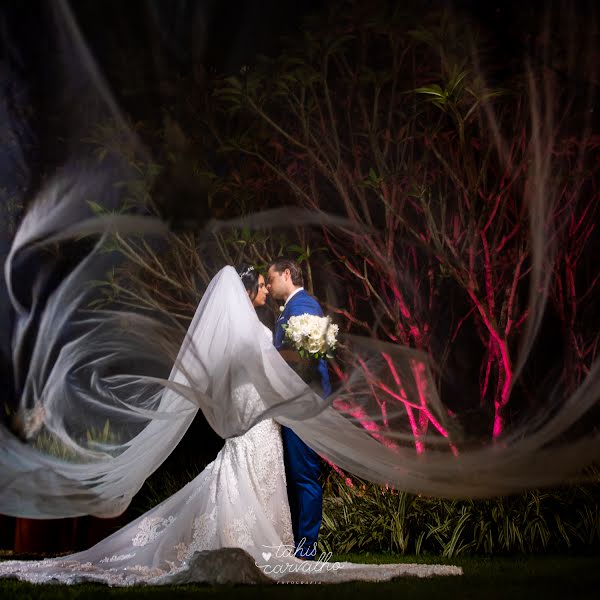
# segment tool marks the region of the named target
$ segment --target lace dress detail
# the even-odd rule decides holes
[[[162,534],[168,526],[172,524],[176,520],[176,516],[171,516],[166,519],[159,517],[150,518],[150,517],[143,519],[138,528],[138,531],[136,535],[132,540],[133,546],[144,546],[152,542]]]
[[[0,561],[0,578],[11,577],[34,583],[54,583],[73,584],[88,581],[100,582],[113,586],[127,586],[139,584],[170,584],[196,582],[216,583],[331,582],[359,580],[378,581],[401,575],[459,574],[459,567],[428,565],[360,565],[343,562],[338,570],[311,568],[307,562],[285,556],[285,547],[293,548],[293,536],[287,492],[280,427],[274,420],[263,420],[239,437],[228,439],[216,458],[197,477],[178,492],[142,516],[88,550],[65,557],[40,561]],[[246,419],[265,407],[252,384],[244,384],[233,390],[233,399]]]

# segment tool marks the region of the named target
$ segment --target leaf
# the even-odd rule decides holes
[[[424,94],[435,96],[441,99],[445,99],[447,97],[447,93],[437,84],[430,84],[432,85],[420,87],[415,89],[414,92]]]
[[[94,201],[87,201],[87,203],[90,207],[94,214],[101,215],[106,214],[109,212],[107,210],[98,203]]]
[[[448,82],[447,89],[448,95],[451,95],[455,93],[469,72],[465,70],[463,71],[454,73],[452,79]]]
[[[433,47],[436,47],[438,43],[437,39],[431,31],[422,28],[414,30],[410,30],[406,33],[414,39],[421,42]]]
[[[230,84],[230,88],[233,89],[241,90],[242,88],[242,84],[240,80],[235,76],[230,76],[225,78],[224,77],[224,81]]]

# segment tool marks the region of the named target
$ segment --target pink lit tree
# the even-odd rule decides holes
[[[555,271],[550,292],[550,297],[561,324],[563,338],[566,346],[563,382],[565,390],[572,392],[582,383],[598,353],[600,337],[595,331],[593,316],[596,312],[593,303],[600,278],[597,266],[598,238],[597,222],[600,209],[598,189],[598,150],[600,146],[600,135],[590,135],[584,139],[566,138],[556,151],[569,176],[565,178],[553,218],[558,225],[556,233],[556,252]],[[594,243],[596,251],[589,252]],[[585,314],[585,320],[581,319],[581,314]]]
[[[470,363],[479,363],[476,397],[465,399],[462,407],[489,407],[488,435],[498,440],[507,426],[509,403],[515,392],[515,370],[530,309],[531,271],[539,255],[533,255],[531,227],[544,227],[552,247],[558,248],[552,268],[552,298],[572,350],[568,369],[578,381],[596,350],[597,339],[584,342],[575,331],[575,315],[580,301],[594,289],[598,278],[586,279],[586,290],[581,298],[574,287],[576,272],[592,236],[591,218],[598,201],[594,178],[590,169],[569,173],[569,151],[587,155],[598,146],[589,138],[568,140],[557,123],[564,97],[538,98],[530,92],[540,84],[536,74],[523,73],[512,82],[511,91],[486,86],[468,43],[468,32],[451,32],[444,19],[437,28],[407,30],[406,18],[397,13],[365,21],[360,18],[360,7],[354,4],[355,13],[313,25],[302,47],[221,82],[216,92],[230,114],[248,124],[242,135],[228,141],[228,147],[274,174],[300,206],[345,216],[349,225],[343,229],[324,226],[323,233],[336,277],[346,290],[345,300],[328,307],[344,321],[345,329],[427,351],[434,359],[439,387],[455,365],[462,346],[468,344]],[[423,452],[422,436],[432,429],[446,437],[447,433],[428,409],[424,393],[417,404],[408,401],[389,361],[391,386],[373,378],[371,389],[384,414],[389,402],[403,402],[418,452]],[[544,223],[535,222],[530,209],[543,193]],[[423,365],[415,361],[412,376],[420,391]],[[545,123],[535,126],[541,113]]]

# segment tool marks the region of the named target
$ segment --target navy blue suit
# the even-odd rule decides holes
[[[297,547],[296,554],[311,559],[315,558],[317,541],[322,518],[322,488],[319,481],[320,467],[320,460],[317,454],[298,437],[289,427],[281,426],[288,495],[293,531]],[[297,316],[308,313],[312,315],[323,316],[321,308],[317,301],[304,290],[300,290],[288,302],[276,323],[274,335],[274,346],[279,349],[285,346],[283,326],[291,316]],[[326,360],[321,359],[316,364],[316,369],[319,374],[324,397],[331,393],[331,387]],[[303,537],[306,541],[298,547]]]

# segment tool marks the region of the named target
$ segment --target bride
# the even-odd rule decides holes
[[[91,581],[117,586],[144,584],[170,584],[196,582],[223,583],[313,582],[330,583],[355,580],[379,581],[403,575],[461,574],[460,568],[451,566],[402,564],[368,565],[329,562],[330,555],[323,555],[313,562],[296,558],[287,494],[280,424],[271,418],[263,418],[241,435],[228,437],[217,457],[192,481],[174,495],[88,550],[68,556],[37,561],[7,561],[0,564],[0,577],[14,577],[29,582],[70,584]],[[236,299],[225,310],[260,307],[265,304],[268,293],[263,275],[255,271],[225,267],[213,279],[206,294],[227,304],[226,299]],[[242,423],[250,422],[269,409],[252,381],[245,381],[232,387],[230,400]],[[260,323],[254,310],[248,310],[245,314],[257,336],[255,344],[272,350],[272,332]],[[193,341],[207,331],[201,326],[208,316],[205,301],[200,303],[188,334]],[[188,348],[185,343],[179,353],[188,356]],[[218,340],[214,338],[207,342],[218,346]],[[209,422],[217,415],[208,413]],[[287,420],[286,425],[293,426],[293,421]]]

